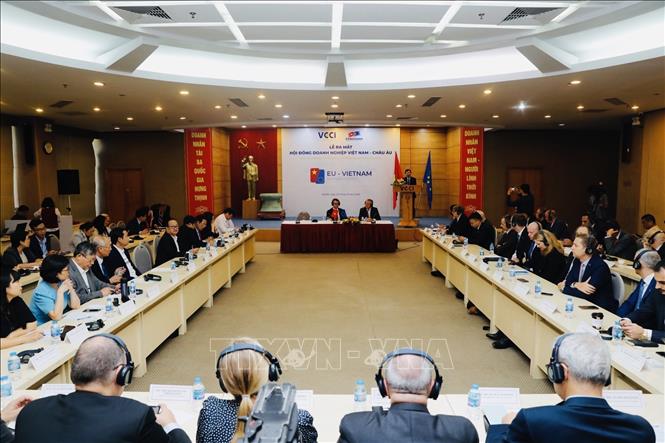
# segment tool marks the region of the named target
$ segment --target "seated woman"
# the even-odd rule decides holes
[[[43,337],[42,332],[36,329],[37,324],[33,315],[21,297],[22,287],[19,279],[19,275],[16,271],[3,267],[0,279],[0,285],[2,293],[0,295],[0,349],[4,349],[26,343],[32,342],[38,340]]]
[[[247,338],[237,339],[231,346],[222,351],[218,360],[216,375],[223,391],[234,395],[234,400],[227,400],[211,396],[204,401],[198,420],[196,443],[217,443],[235,441],[244,433],[245,423],[237,418],[250,415],[259,389],[269,381],[277,381],[281,372],[278,360],[260,346],[257,341]],[[298,430],[300,434],[298,441],[302,443],[317,442],[318,433],[313,425],[313,418],[308,411],[300,409],[298,413]]]
[[[38,325],[45,323],[51,320],[60,320],[64,312],[71,309],[76,309],[80,307],[80,300],[74,289],[72,281],[69,278],[69,272],[68,267],[69,261],[66,257],[59,255],[49,255],[43,261],[40,268],[40,273],[41,279],[34,291],[29,307],[36,320]]]
[[[340,200],[334,197],[331,202],[332,207],[326,211],[326,219],[330,220],[337,221],[343,220],[348,218],[346,213],[344,209],[340,208]]]
[[[544,230],[540,230],[534,238],[536,246],[540,250],[540,255],[535,264],[534,272],[544,279],[556,284],[565,278],[567,271],[566,261],[562,246],[559,240],[550,231]]]
[[[7,249],[2,256],[2,266],[11,269],[28,269],[39,265],[42,259],[36,259],[36,258],[30,249],[30,237],[24,229],[20,229],[11,234],[10,240],[12,245]]]

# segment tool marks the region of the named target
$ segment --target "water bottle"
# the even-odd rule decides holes
[[[10,376],[15,376],[19,372],[21,368],[21,364],[20,359],[15,351],[11,351],[9,355],[7,366],[8,366],[8,372]]]
[[[503,266],[503,257],[500,257],[498,261],[496,266],[497,270],[502,270]]]
[[[187,258],[188,262],[191,262],[193,259],[193,255],[191,250],[187,251]]]
[[[473,384],[468,394],[468,400],[467,402],[469,414],[469,419],[472,421],[482,418],[482,412],[480,408],[481,399],[481,395],[479,389],[479,384]]]
[[[206,250],[206,255],[207,257],[211,257],[211,248],[210,243],[206,243],[205,252]]]
[[[535,298],[540,298],[541,296],[542,290],[542,286],[540,280],[536,281],[534,289],[534,294]]]
[[[490,254],[493,255],[494,255],[494,250],[495,252],[494,245],[492,242],[489,247]]]
[[[468,238],[465,238],[463,244],[464,250],[467,250],[468,248],[469,243]]]
[[[170,282],[173,283],[176,281],[176,263],[173,261],[172,260],[170,267]]]
[[[135,298],[136,296],[136,283],[134,279],[133,279],[128,282],[129,296],[131,298]]]
[[[571,319],[573,318],[574,305],[572,297],[568,297],[567,300],[565,307],[565,314],[566,318]]]
[[[0,397],[4,398],[8,398],[12,396],[13,392],[13,389],[11,381],[8,375],[4,375],[0,376]]]
[[[112,316],[114,308],[113,303],[113,301],[111,297],[107,297],[106,301],[105,310],[105,316],[108,317]]]
[[[516,271],[514,267],[512,265],[509,270],[509,276],[511,281],[515,281],[516,277]]]
[[[620,320],[616,320],[612,329],[612,342],[615,343],[620,343],[623,338],[623,332],[621,327]]]
[[[193,400],[196,401],[203,401],[205,396],[205,388],[199,376],[198,376],[194,378],[193,391]]]
[[[479,256],[482,257],[484,256],[484,250],[485,249],[481,248],[479,250]]]
[[[60,328],[57,321],[52,319],[50,331],[51,337],[51,341],[54,343],[59,343],[60,341]]]
[[[362,379],[358,379],[355,384],[354,395],[354,403],[356,411],[361,411],[365,409],[365,404],[367,399],[367,395],[365,383]]]

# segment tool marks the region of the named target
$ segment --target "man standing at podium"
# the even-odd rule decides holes
[[[416,185],[416,181],[415,177],[412,176],[412,172],[410,168],[405,170],[404,183],[406,185]],[[415,212],[416,192],[412,193],[412,218],[415,218]]]

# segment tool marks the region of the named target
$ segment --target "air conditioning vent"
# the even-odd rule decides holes
[[[173,20],[161,7],[157,6],[146,6],[148,7],[140,6],[127,6],[125,7],[115,7],[118,9],[130,12],[141,15],[146,15],[154,17],[161,18],[167,20]]]
[[[266,117],[263,117],[261,118],[256,119],[259,121],[272,121],[273,119],[274,118]]]
[[[239,107],[248,107],[248,106],[242,99],[236,98],[232,98],[228,100],[230,101],[234,104]]]
[[[628,106],[628,104],[620,99],[616,98],[605,98],[604,100],[609,103],[616,106]]]
[[[411,116],[407,117],[397,117],[396,120],[415,120],[419,119],[416,117]]]
[[[67,100],[61,100],[50,105],[51,108],[62,108],[69,105],[73,103],[73,101]]]
[[[423,106],[421,107],[431,107],[441,99],[441,97],[431,97],[421,105]]]
[[[525,8],[517,7],[503,19],[501,23],[519,20],[524,18],[537,16],[538,15],[547,13],[562,8],[541,8],[537,7],[531,8]]]

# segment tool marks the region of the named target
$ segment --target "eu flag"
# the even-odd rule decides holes
[[[431,154],[431,150],[428,154],[428,158],[423,179],[423,182],[426,188],[429,210],[432,206],[432,177]]]

